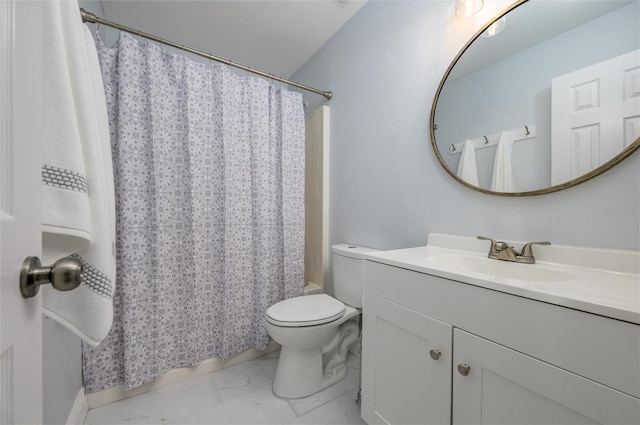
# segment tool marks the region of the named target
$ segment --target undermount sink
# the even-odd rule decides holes
[[[488,278],[516,279],[520,281],[537,282],[560,282],[572,279],[574,275],[562,271],[554,270],[534,265],[529,265],[503,261],[462,255],[435,255],[426,258],[426,265],[429,267],[449,269],[453,269],[460,272],[477,273],[484,275]]]

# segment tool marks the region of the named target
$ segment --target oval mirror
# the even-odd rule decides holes
[[[482,192],[506,196],[535,195],[557,191],[583,182],[614,166],[640,147],[640,0],[522,0],[484,26],[465,46],[446,71],[436,94],[431,113],[431,139],[436,156],[449,174],[466,186]]]

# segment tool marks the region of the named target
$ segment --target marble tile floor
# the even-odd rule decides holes
[[[361,425],[366,423],[360,418],[360,405],[356,404],[360,375],[360,359],[350,353],[347,360],[348,374],[342,381],[318,393],[305,398],[287,400],[279,398],[272,393],[271,386],[274,378],[279,352],[275,352],[215,372],[90,410],[87,415],[84,425],[115,424],[254,424]]]

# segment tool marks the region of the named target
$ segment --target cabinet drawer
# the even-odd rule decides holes
[[[515,350],[636,397],[640,399],[640,326],[534,300],[374,262],[367,261],[365,269],[365,292],[375,295]]]

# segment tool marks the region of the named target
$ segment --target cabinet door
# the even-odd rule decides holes
[[[594,382],[455,328],[454,332],[453,391],[453,424],[605,424],[640,423],[640,400],[618,392]],[[458,369],[459,365],[470,367],[465,377]]]
[[[365,293],[363,299],[362,399],[362,417],[369,424],[450,424],[451,384],[451,357],[452,327],[446,324],[372,295]]]

